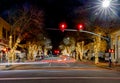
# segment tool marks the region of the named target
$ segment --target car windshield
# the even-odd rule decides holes
[[[68,83],[66,82],[73,83],[73,82],[80,83],[101,83],[108,83],[106,82],[113,83],[120,83],[120,0],[0,0],[0,83],[35,83],[33,82],[40,83],[57,83],[55,82],[64,83]]]

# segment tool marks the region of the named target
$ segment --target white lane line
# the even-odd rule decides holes
[[[54,80],[57,79],[55,80],[64,79],[97,79],[110,80],[120,80],[120,77],[19,77],[21,78],[17,77],[19,78],[0,78],[0,80],[50,80],[50,79]]]
[[[71,66],[67,63],[64,63],[68,66],[66,67],[70,67]]]
[[[9,65],[15,65],[28,64],[47,64],[49,62],[22,62],[18,63],[0,63],[0,66]]]
[[[51,67],[51,63],[49,63],[49,67]]]

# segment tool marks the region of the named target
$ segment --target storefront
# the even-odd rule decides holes
[[[6,62],[7,60],[7,51],[8,45],[6,44],[0,39],[1,40],[0,43],[0,62]]]

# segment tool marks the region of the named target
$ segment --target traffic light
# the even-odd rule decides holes
[[[58,55],[60,52],[59,50],[54,50],[54,54]]]
[[[109,49],[109,53],[114,53],[114,49]]]
[[[84,29],[84,28],[83,24],[79,24],[78,23],[77,28],[79,31]]]
[[[2,50],[3,52],[7,52],[7,48],[3,48]]]
[[[65,32],[63,31],[67,28],[67,24],[64,22],[63,22],[59,24],[59,27],[62,32]]]

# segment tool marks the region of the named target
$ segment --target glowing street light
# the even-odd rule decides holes
[[[102,3],[102,7],[105,8],[109,7],[110,5],[111,0],[104,0]]]
[[[120,17],[118,15],[120,3],[119,5],[118,2],[119,4],[118,0],[95,0],[97,1],[93,1],[92,4],[93,4],[92,7],[88,8],[91,9],[95,10],[92,12],[95,18],[96,17],[97,18],[98,16],[99,20],[108,21],[109,19],[109,21],[113,19],[117,19],[116,20]]]

